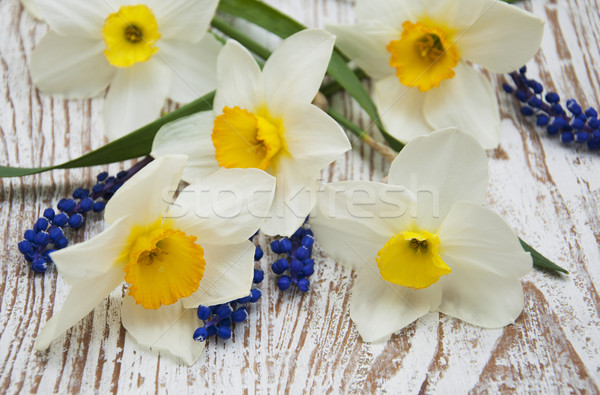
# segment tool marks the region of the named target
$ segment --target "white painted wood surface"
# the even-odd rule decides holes
[[[17,179],[0,180],[0,220],[3,236],[0,248],[0,392],[87,393],[292,392],[341,392],[444,393],[496,391],[556,392],[599,392],[600,366],[600,250],[600,155],[596,152],[562,146],[554,139],[538,135],[538,129],[520,116],[514,101],[497,89],[503,118],[502,147],[490,155],[491,175],[488,202],[529,243],[571,272],[570,276],[553,276],[535,271],[524,278],[526,307],[515,325],[499,330],[484,330],[432,312],[382,344],[363,344],[349,319],[348,304],[353,275],[317,250],[317,265],[310,292],[304,295],[298,292],[278,293],[273,277],[267,276],[262,286],[264,296],[245,324],[236,328],[231,341],[210,340],[203,356],[191,368],[177,359],[144,350],[128,337],[119,321],[120,289],[43,354],[32,350],[35,335],[64,300],[68,288],[52,268],[45,276],[32,274],[15,247],[25,231],[44,210],[79,186],[92,186],[94,175],[105,168],[59,171]],[[48,28],[28,15],[17,0],[0,0],[0,165],[33,166],[61,163],[105,144],[99,126],[102,100],[65,101],[40,94],[31,84],[26,66],[35,44]],[[521,5],[548,20],[542,50],[529,65],[530,76],[539,76],[547,87],[555,88],[563,97],[577,97],[584,106],[599,104],[600,78],[596,63],[600,57],[599,0],[528,0]],[[309,26],[323,26],[325,22],[353,22],[352,0],[271,0],[267,1]],[[324,172],[325,180],[382,179],[388,167],[383,159],[358,141],[353,141],[354,149]],[[337,95],[331,104],[366,126],[367,118],[345,95]],[[99,215],[73,238],[77,241],[88,239],[105,227]],[[115,164],[107,167],[113,173],[128,164]],[[264,42],[273,47],[277,41],[269,36]],[[504,78],[491,76],[496,86]],[[273,258],[266,254],[262,266]]]

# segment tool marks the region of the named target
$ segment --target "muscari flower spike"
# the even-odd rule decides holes
[[[199,305],[197,309],[197,316],[203,322],[203,326],[199,327],[194,331],[193,339],[200,342],[202,342],[213,335],[225,340],[230,338],[232,334],[232,325],[235,323],[243,323],[248,317],[248,308],[250,304],[258,302],[262,295],[260,289],[254,287],[248,296],[225,303],[211,306]],[[254,269],[253,284],[260,284],[264,278],[264,272],[260,269]],[[255,264],[259,264],[259,262],[263,256],[263,251],[257,244],[254,256]],[[254,235],[250,240],[254,239]]]
[[[102,172],[97,175],[97,184],[90,189],[78,188],[72,193],[72,198],[62,199],[57,203],[57,209],[49,208],[45,209],[42,217],[38,218],[32,229],[25,230],[24,239],[18,243],[18,248],[25,258],[34,272],[45,273],[52,260],[49,255],[55,251],[68,247],[69,241],[65,234],[66,228],[77,229],[82,227],[85,221],[85,214],[91,212],[99,213],[104,210],[106,203],[123,184],[141,169],[153,160],[150,156],[132,166],[129,170],[120,171],[116,176],[109,176],[107,172]]]
[[[587,145],[590,150],[600,149],[600,122],[597,109],[590,107],[584,111],[580,104],[574,99],[567,100],[565,104],[566,110],[560,103],[560,96],[555,92],[548,92],[544,95],[544,88],[541,83],[533,79],[529,79],[526,74],[527,70],[525,66],[517,72],[513,72],[509,74],[515,86],[506,83],[502,84],[504,91],[510,94],[523,104],[520,111],[523,116],[536,116],[536,126],[545,128],[549,136],[559,135],[561,142],[566,144],[574,142]]]
[[[305,228],[306,224],[301,227],[289,238],[283,238],[272,241],[270,245],[273,252],[277,254],[287,255],[277,260],[271,265],[271,269],[275,274],[280,275],[277,284],[281,291],[286,291],[293,283],[301,292],[307,292],[310,286],[310,282],[308,278],[314,273],[314,261],[312,258],[312,249],[314,242],[314,236],[312,230]]]

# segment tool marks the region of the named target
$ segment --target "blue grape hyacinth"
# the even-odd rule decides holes
[[[199,305],[197,309],[197,316],[203,322],[203,326],[197,328],[193,335],[194,340],[199,341],[204,341],[213,335],[225,340],[230,338],[232,334],[232,326],[236,323],[243,323],[248,317],[248,307],[252,304],[258,302],[262,295],[261,291],[257,288],[253,288],[248,296],[225,303],[212,306],[207,306]],[[260,284],[264,277],[264,271],[255,268],[254,273],[253,284]],[[254,259],[257,265],[264,254],[260,246],[256,246]]]
[[[38,273],[44,273],[52,261],[50,254],[55,251],[66,247],[69,243],[66,232],[68,228],[75,229],[81,228],[85,221],[85,215],[90,212],[100,213],[104,210],[106,203],[121,186],[135,174],[154,159],[147,157],[133,166],[128,170],[119,172],[116,177],[110,176],[105,171],[97,175],[97,182],[91,189],[77,188],[72,194],[72,198],[62,199],[58,202],[56,209],[52,208],[45,209],[42,216],[35,223],[32,229],[25,230],[24,239],[18,243],[18,249],[29,263],[32,270]]]
[[[304,224],[289,238],[284,238],[272,241],[270,245],[273,252],[282,256],[271,265],[272,272],[281,276],[278,278],[277,285],[281,291],[285,291],[294,285],[302,292],[308,292],[310,285],[310,280],[308,279],[314,272],[314,261],[312,258],[312,250],[314,242],[314,237],[313,232]]]
[[[246,297],[222,304],[211,306],[198,305],[197,312],[198,317],[205,325],[196,329],[193,335],[194,340],[199,341],[204,341],[208,338],[215,335],[222,339],[229,339],[232,334],[232,324],[244,322],[248,316],[248,304],[255,303],[260,299],[262,295],[260,290],[256,288],[251,290],[250,295]]]
[[[509,74],[514,85],[503,84],[504,91],[510,94],[522,103],[520,111],[523,116],[536,116],[536,125],[546,129],[548,135],[553,136],[557,135],[562,143],[568,144],[573,142],[586,145],[591,151],[600,148],[600,123],[598,111],[591,107],[584,110],[576,100],[572,99],[566,100],[564,107],[560,102],[560,96],[554,92],[548,92],[544,95],[544,88],[541,83],[533,79],[529,79],[526,74],[528,70],[523,66],[518,72],[513,72]]]

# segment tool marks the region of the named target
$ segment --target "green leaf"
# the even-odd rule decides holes
[[[218,11],[230,14],[246,20],[264,28],[282,38],[285,38],[297,32],[307,28],[290,17],[282,13],[276,9],[266,4],[256,0],[221,0],[218,7]]]
[[[221,0],[219,4],[219,11],[233,15],[246,20],[267,30],[283,38],[307,28],[298,22],[286,15],[264,3],[254,0]],[[327,72],[357,101],[377,126],[393,149],[400,151],[404,145],[388,134],[382,124],[375,105],[360,80],[348,66],[347,60],[337,49],[333,52]],[[227,34],[235,39],[234,35]]]
[[[542,270],[554,273],[560,272],[565,274],[569,274],[569,272],[563,268],[557,265],[545,257],[524,241],[519,239],[522,246],[525,251],[530,252],[533,259],[533,263],[535,268]]]
[[[55,169],[62,169],[91,166],[106,164],[144,156],[150,153],[154,136],[163,125],[174,120],[202,111],[211,110],[215,93],[214,91],[192,102],[131,133],[100,148],[71,161],[53,166],[34,168],[17,168],[0,166],[0,178],[7,177],[16,177],[34,174]]]

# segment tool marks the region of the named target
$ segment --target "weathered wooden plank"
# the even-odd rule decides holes
[[[44,276],[34,275],[22,262],[15,245],[47,205],[53,205],[78,185],[91,185],[98,169],[75,169],[0,182],[0,217],[4,242],[0,249],[0,389],[4,392],[97,392],[101,393],[222,391],[246,389],[250,392],[388,392],[577,391],[598,392],[600,339],[600,299],[597,288],[600,283],[600,179],[597,175],[598,152],[562,147],[553,139],[538,133],[529,121],[520,116],[515,102],[499,92],[504,131],[501,148],[490,155],[490,185],[487,202],[527,241],[572,272],[570,276],[558,278],[534,271],[524,279],[526,307],[516,324],[500,330],[484,330],[432,312],[382,344],[364,344],[351,324],[347,307],[354,276],[316,249],[317,265],[310,292],[304,295],[294,291],[281,295],[269,273],[261,286],[264,297],[251,313],[248,322],[236,329],[230,342],[210,340],[200,361],[191,368],[174,358],[145,350],[128,337],[120,323],[120,301],[124,290],[117,290],[45,354],[32,351],[34,336],[65,298],[68,289],[52,270]],[[17,0],[1,0],[0,5],[0,163],[31,166],[64,162],[105,143],[99,128],[102,99],[68,102],[42,95],[33,88],[26,69],[32,49],[48,28],[25,13]],[[597,0],[525,1],[525,7],[548,20],[542,51],[529,66],[530,73],[566,97],[578,97],[585,106],[599,103],[600,77],[594,61],[600,57],[600,20]],[[384,159],[354,139],[354,149],[323,172],[324,181],[351,179],[382,180],[388,168]],[[322,26],[327,22],[353,22],[351,0],[267,1],[309,26]],[[370,121],[346,95],[338,95],[330,103],[366,128]],[[104,229],[102,220],[91,220],[74,240],[85,240]],[[240,23],[273,49],[278,40]],[[273,254],[266,253],[262,266],[273,260]],[[128,165],[109,165],[111,173]],[[497,88],[503,77],[490,77]],[[261,235],[259,242],[266,247],[268,240]]]

